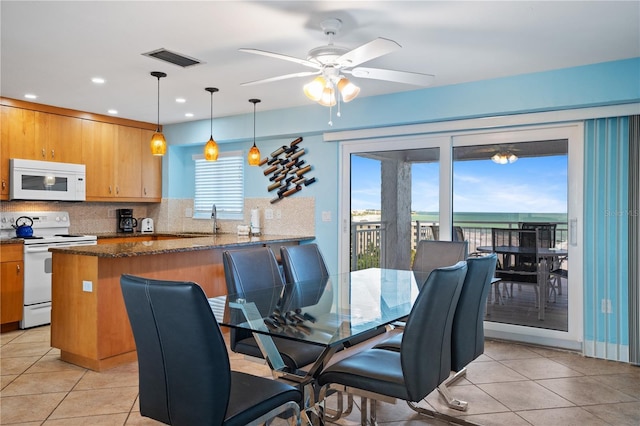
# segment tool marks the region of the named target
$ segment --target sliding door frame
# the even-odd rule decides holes
[[[481,145],[563,139],[568,140],[568,198],[569,256],[571,260],[571,272],[569,276],[569,323],[567,332],[489,322],[485,322],[485,332],[488,337],[493,337],[576,350],[582,350],[583,330],[582,247],[583,201],[584,127],[582,122],[556,124],[517,126],[507,120],[505,125],[469,127],[479,130],[453,130],[407,136],[390,136],[339,142],[339,210],[340,225],[338,266],[341,273],[349,270],[351,210],[350,205],[350,155],[370,151],[399,150],[437,147],[440,151],[440,191],[439,195],[441,239],[451,239],[453,162],[452,153],[455,146]],[[465,120],[466,125],[475,120]]]

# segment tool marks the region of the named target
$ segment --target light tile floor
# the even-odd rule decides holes
[[[469,411],[462,413],[446,408],[435,391],[421,403],[449,415],[463,416],[468,420],[481,425],[581,425],[640,425],[640,367],[626,364],[583,357],[579,354],[505,342],[487,341],[484,354],[469,365],[467,376],[451,388],[454,395],[469,402]],[[47,326],[0,334],[0,365],[1,371],[0,424],[41,425],[158,425],[155,421],[140,416],[137,399],[138,393],[137,363],[132,363],[99,373],[59,361],[59,350],[50,347],[50,328]],[[397,425],[445,425],[445,422],[418,415],[403,403],[378,405],[378,420],[380,424]],[[232,368],[270,377],[267,367],[231,353]],[[345,425],[359,424],[359,412],[355,408],[352,414],[338,423]]]

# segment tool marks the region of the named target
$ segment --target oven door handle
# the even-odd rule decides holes
[[[26,246],[24,251],[26,252],[24,253],[30,253],[47,252],[49,249],[49,247],[30,247]]]

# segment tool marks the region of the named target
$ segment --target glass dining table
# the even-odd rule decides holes
[[[372,268],[335,275],[331,275],[321,280],[305,281],[236,294],[230,294],[209,300],[220,326],[251,330],[263,355],[273,370],[274,376],[302,383],[311,381],[318,375],[335,352],[356,340],[360,340],[379,329],[406,317],[410,312],[419,290],[413,271],[405,270]],[[315,363],[304,370],[293,370],[286,366],[272,339],[274,336],[293,340],[303,344],[323,346],[322,352]]]

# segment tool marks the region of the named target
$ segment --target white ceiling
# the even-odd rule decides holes
[[[296,63],[240,52],[238,48],[255,48],[306,59],[308,50],[328,43],[319,23],[328,18],[339,18],[344,24],[334,43],[352,49],[380,36],[397,41],[404,49],[363,64],[363,66],[435,74],[434,87],[636,57],[640,57],[640,1],[503,2],[371,1],[75,1],[1,1],[1,96],[22,99],[26,92],[39,95],[35,102],[102,114],[111,108],[117,109],[120,117],[155,123],[157,112],[157,80],[148,73],[161,70],[169,75],[160,82],[160,123],[165,124],[210,118],[210,94],[203,89],[211,85],[221,90],[214,96],[214,117],[253,112],[249,98],[261,98],[257,111],[307,105],[322,109],[304,97],[301,88],[311,77],[241,87],[241,83],[310,69]],[[205,62],[189,68],[182,68],[141,54],[162,47]],[[362,89],[360,97],[417,89],[403,84],[352,78]],[[107,81],[98,87],[89,80],[98,75]],[[186,104],[175,103],[176,97],[186,98]],[[194,114],[194,118],[185,118],[186,111]]]

